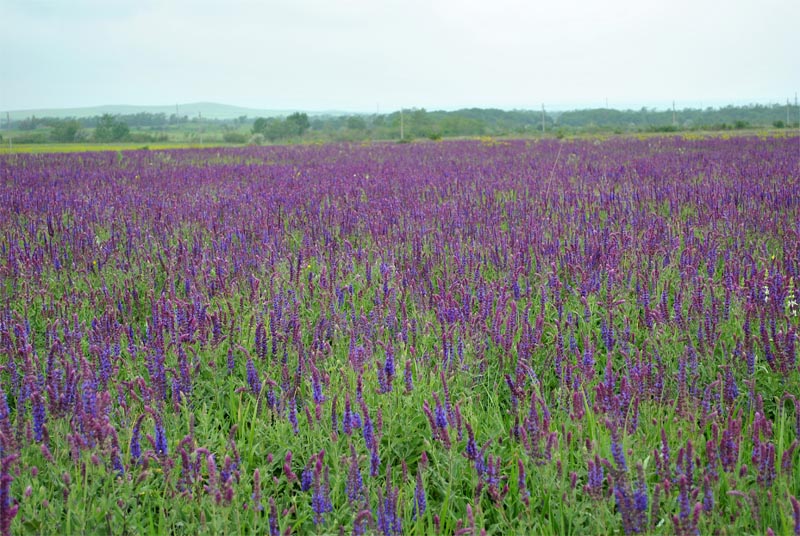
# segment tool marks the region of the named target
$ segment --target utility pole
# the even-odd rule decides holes
[[[544,135],[545,131],[545,108],[543,102],[542,104],[542,132]]]
[[[400,139],[403,140],[404,138],[404,123],[403,110],[401,107],[400,114]]]
[[[677,125],[676,116],[675,106],[675,102],[673,99],[672,104],[672,122],[673,126],[676,126]]]

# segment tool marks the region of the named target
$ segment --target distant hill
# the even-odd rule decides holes
[[[99,116],[104,114],[119,115],[125,115],[141,113],[163,113],[168,116],[176,113],[181,116],[187,116],[191,118],[201,116],[207,119],[233,119],[244,115],[250,118],[263,117],[276,117],[285,116],[297,111],[305,111],[309,116],[326,115],[345,115],[346,112],[330,111],[278,110],[256,109],[223,104],[206,102],[172,105],[107,105],[91,107],[44,109],[15,110],[7,112],[12,121],[22,120],[32,116],[56,118],[78,118]]]

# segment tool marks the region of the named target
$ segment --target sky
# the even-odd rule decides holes
[[[757,103],[784,103],[800,90],[800,2],[793,0],[557,0],[225,0],[0,0],[0,111],[123,104],[164,105],[204,101],[275,110],[390,112],[401,108],[450,109],[477,107],[520,109],[591,107],[636,108],[696,107]]]

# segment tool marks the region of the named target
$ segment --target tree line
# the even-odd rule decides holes
[[[282,117],[211,119],[143,112],[134,114],[110,115],[66,119],[28,117],[5,126],[22,132],[12,138],[19,143],[72,142],[77,141],[115,142],[128,141],[166,141],[177,133],[194,136],[209,142],[246,143],[283,142],[297,140],[332,141],[391,140],[422,138],[436,139],[454,137],[531,135],[544,132],[559,136],[587,132],[672,132],[688,130],[714,130],[798,127],[800,112],[798,105],[767,105],[729,106],[717,108],[686,108],[678,110],[643,108],[636,110],[622,110],[603,108],[544,112],[540,110],[506,110],[486,108],[470,108],[453,111],[428,111],[423,108],[415,108],[384,114],[315,115],[298,112]]]

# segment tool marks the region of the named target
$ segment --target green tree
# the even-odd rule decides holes
[[[80,123],[76,120],[62,120],[54,123],[50,136],[52,141],[65,143],[75,141],[77,135],[80,129]]]
[[[112,137],[113,141],[121,141],[126,140],[129,136],[130,130],[127,124],[121,121],[116,121],[112,128]]]
[[[113,116],[109,114],[104,114],[98,121],[94,134],[95,140],[103,142],[122,141],[129,137],[130,131],[129,127],[125,122],[118,120]]]
[[[306,113],[295,112],[295,113],[289,115],[285,120],[288,133],[291,135],[301,136],[309,129],[310,125],[309,119]]]
[[[352,130],[366,130],[366,122],[363,117],[359,116],[349,116],[346,121],[347,127]]]
[[[252,128],[252,134],[265,134],[268,124],[268,120],[262,117],[258,117],[254,122]]]

